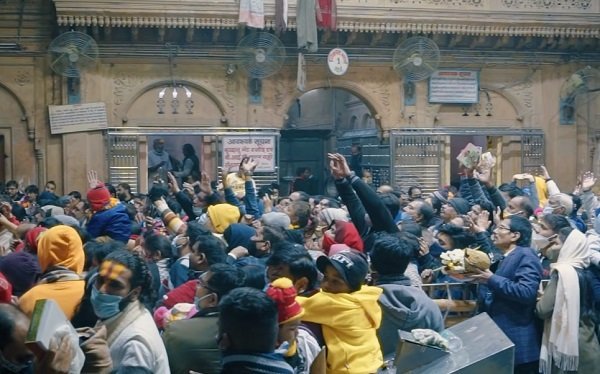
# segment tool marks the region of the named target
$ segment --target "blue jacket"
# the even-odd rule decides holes
[[[517,247],[501,261],[496,272],[489,280],[486,286],[480,287],[481,296],[484,300],[483,308],[500,328],[515,345],[515,365],[522,364],[539,360],[540,351],[541,335],[536,325],[535,312],[537,293],[542,276],[542,268],[539,260],[532,249],[528,247]]]
[[[108,236],[114,240],[127,243],[131,234],[131,229],[132,223],[127,213],[125,205],[121,204],[117,204],[114,208],[96,212],[92,217],[86,227],[89,234],[94,238],[101,236]]]

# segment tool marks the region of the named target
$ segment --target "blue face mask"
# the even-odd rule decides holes
[[[111,294],[100,293],[95,284],[92,289],[91,298],[91,303],[93,307],[94,311],[98,318],[103,320],[114,316],[119,313],[121,309],[120,305],[123,298],[122,296],[110,295]]]
[[[203,309],[200,305],[200,302],[208,297],[212,295],[212,293],[205,295],[201,297],[194,296],[194,303],[198,312],[199,312]]]

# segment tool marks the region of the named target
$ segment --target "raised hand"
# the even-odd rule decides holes
[[[241,168],[245,176],[251,176],[258,165],[258,162],[251,158],[245,158],[241,165]]]
[[[178,184],[176,177],[170,172],[167,173],[167,174],[169,181],[169,185],[172,189],[174,193],[178,193],[181,190]]]
[[[351,171],[346,161],[344,156],[338,153],[333,154],[329,153],[328,158],[330,161],[330,167],[332,176],[336,179],[341,179],[347,177],[351,175]]]
[[[597,181],[597,179],[591,171],[587,171],[582,175],[581,180],[581,188],[583,192],[585,192],[591,190]]]
[[[264,213],[268,213],[272,211],[273,203],[273,201],[268,194],[265,194],[262,199],[264,208],[263,209]]]
[[[209,175],[205,172],[203,171],[201,174],[200,188],[203,192],[207,194],[211,194],[212,193],[212,189],[210,184],[211,182]]]
[[[477,179],[482,183],[486,185],[490,184],[491,178],[491,169],[484,169],[480,171],[475,170],[473,173],[473,177]]]
[[[94,170],[89,170],[87,174],[87,178],[89,185],[90,189],[93,189],[97,187],[101,183],[98,179],[98,175],[96,171]]]
[[[547,169],[544,165],[541,165],[540,168],[542,171],[542,177],[546,180],[551,179],[551,177]]]

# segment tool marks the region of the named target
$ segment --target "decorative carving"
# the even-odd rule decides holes
[[[467,8],[478,9],[483,7],[484,0],[392,0],[390,1],[396,4],[405,4],[411,6],[417,6],[440,7],[444,8],[453,7],[464,9]]]
[[[14,79],[15,83],[20,86],[23,86],[30,83],[31,81],[31,76],[30,72],[26,71],[17,71],[17,72]]]
[[[569,10],[573,9],[578,10],[585,10],[590,9],[590,7],[592,0],[502,0],[502,4],[507,8],[512,9],[535,9],[558,10]]]
[[[208,91],[212,86],[215,91],[223,99],[225,106],[227,112],[222,115],[224,115],[231,119],[235,118],[236,109],[234,92],[235,90],[235,82],[230,82],[233,80],[230,76],[226,76],[224,80],[211,81],[205,80],[201,83]]]
[[[115,77],[113,81],[113,115],[116,120],[118,117],[118,110],[120,106],[124,103],[133,91],[134,88],[141,82],[140,78],[135,76],[129,72],[118,72]]]
[[[273,99],[275,106],[275,112],[279,115],[283,115],[287,113],[290,108],[283,105],[286,104],[288,98],[293,96],[298,93],[295,89],[296,86],[294,80],[296,79],[295,74],[292,74],[292,71],[286,71],[282,70],[277,74],[277,78],[273,80],[275,81],[273,92]]]
[[[391,101],[390,96],[391,96],[389,88],[390,88],[389,81],[383,80],[372,88],[368,88],[367,92],[372,92],[377,95],[378,95],[379,99],[379,103],[381,103],[383,110],[386,115],[391,115]]]

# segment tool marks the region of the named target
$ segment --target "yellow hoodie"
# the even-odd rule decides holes
[[[534,177],[535,183],[535,187],[537,191],[537,193],[539,204],[538,208],[539,207],[543,208],[547,203],[548,199],[548,190],[546,185],[546,181],[542,178],[537,176]]]
[[[327,374],[333,374],[343,373],[362,374],[375,373],[383,365],[383,360],[379,342],[376,333],[381,323],[382,313],[378,301],[382,289],[363,285],[360,290],[353,293],[334,294],[321,291],[309,298],[297,297],[297,300],[305,310],[303,321],[321,324],[324,338],[328,350],[327,355]]]

